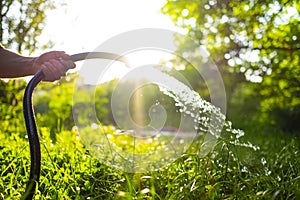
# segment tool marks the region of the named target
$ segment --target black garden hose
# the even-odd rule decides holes
[[[41,165],[41,155],[39,139],[37,128],[35,120],[35,115],[32,103],[32,94],[36,86],[43,80],[44,76],[42,70],[39,70],[30,81],[26,87],[24,96],[23,101],[23,109],[26,127],[28,135],[29,142],[30,148],[31,161],[29,182],[28,183],[24,194],[21,199],[32,199],[35,193],[36,185],[39,181]],[[104,52],[85,52],[87,53],[82,53],[71,55],[71,60],[75,62],[87,59],[105,59],[116,60],[125,63],[128,67],[128,63],[125,58],[116,54]]]

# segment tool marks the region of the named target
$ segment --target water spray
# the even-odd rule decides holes
[[[91,154],[109,165],[127,172],[134,173],[152,169],[159,169],[174,161],[185,152],[197,137],[202,138],[199,156],[203,156],[213,149],[224,125],[228,130],[232,130],[225,121],[225,116],[214,104],[226,111],[226,101],[225,90],[222,79],[217,67],[211,62],[207,53],[199,47],[199,63],[195,66],[189,56],[178,55],[174,43],[175,32],[161,29],[141,29],[123,33],[108,40],[96,49],[100,52],[82,53],[70,56],[74,62],[89,59],[108,59],[122,62],[129,66],[127,60],[122,55],[126,55],[126,58],[130,58],[130,53],[142,50],[153,50],[170,54],[174,57],[191,64],[206,84],[210,95],[211,103],[206,101],[188,85],[188,80],[178,72],[167,74],[171,70],[162,65],[153,64],[134,67],[116,84],[111,99],[112,113],[118,129],[124,130],[126,135],[130,135],[135,149],[127,151],[111,145],[108,135],[104,130],[99,130],[99,121],[94,106],[86,117],[80,109],[86,108],[78,106],[73,107],[73,117],[76,125],[80,130],[81,140]],[[167,144],[159,143],[156,150],[136,151],[135,144],[141,144],[148,139],[158,139],[163,133],[167,115],[168,107],[164,108],[157,100],[148,110],[148,115],[151,120],[147,125],[137,123],[133,120],[129,109],[131,100],[137,96],[140,88],[151,86],[156,86],[164,97],[173,99],[173,107],[179,114],[178,119],[171,115],[175,121],[175,125],[179,131],[173,133],[167,140]],[[40,146],[37,128],[34,117],[34,111],[32,105],[32,94],[34,89],[44,77],[43,71],[39,71],[31,80],[26,89],[24,97],[24,114],[30,147],[31,159],[31,164],[29,182],[22,199],[32,199],[35,193],[40,176],[41,160]],[[85,82],[80,80],[76,86],[73,99],[73,104],[80,103],[80,96],[82,90],[86,90]],[[85,105],[91,105],[95,95],[90,93],[96,91],[96,87],[89,85]],[[121,86],[132,79],[138,83],[125,89]],[[97,74],[93,71],[81,70],[85,73],[90,71],[92,76],[99,75],[103,79],[105,73]],[[87,68],[81,67],[88,70],[90,64],[86,64]],[[106,52],[115,52],[118,54],[104,53]],[[110,152],[109,157],[105,152]],[[151,54],[146,55],[151,58]]]

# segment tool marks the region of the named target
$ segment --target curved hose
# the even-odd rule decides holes
[[[30,81],[26,87],[23,99],[23,109],[26,127],[27,132],[29,141],[30,149],[31,161],[29,181],[26,188],[24,195],[23,194],[22,199],[32,199],[35,193],[36,185],[39,181],[41,165],[41,155],[39,139],[37,128],[35,120],[35,115],[32,103],[32,94],[36,86],[42,81],[45,76],[41,70],[39,70]],[[125,58],[116,54],[104,52],[85,52],[87,53],[82,53],[71,55],[71,60],[75,62],[78,61],[88,59],[107,59],[119,61],[125,63],[128,67],[128,63]]]

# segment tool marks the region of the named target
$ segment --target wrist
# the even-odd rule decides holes
[[[39,71],[41,67],[39,65],[36,61],[37,59],[37,57],[29,57],[28,60],[28,65],[27,65],[29,68],[30,74],[33,75],[38,71]]]

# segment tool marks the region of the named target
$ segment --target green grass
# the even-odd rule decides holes
[[[297,139],[280,133],[249,133],[244,139],[260,146],[259,150],[253,150],[253,148],[230,144],[227,139],[221,139],[213,151],[204,157],[199,157],[192,148],[197,148],[197,143],[185,154],[180,156],[177,160],[162,169],[139,174],[127,173],[111,168],[89,154],[74,132],[62,132],[57,135],[57,142],[52,142],[46,129],[41,131],[43,136],[41,140],[42,158],[42,171],[36,199],[157,199],[261,199],[300,199],[300,145]],[[14,135],[10,136],[0,133],[0,199],[19,199],[25,191],[25,187],[29,174],[29,149],[27,140]]]

